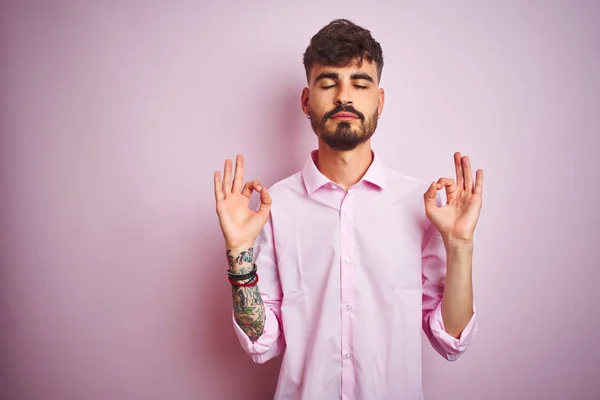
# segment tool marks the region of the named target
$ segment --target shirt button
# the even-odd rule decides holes
[[[331,183],[330,186],[331,189],[336,189],[336,185],[333,183]]]
[[[352,307],[350,305],[346,305],[346,310],[350,311]]]
[[[346,263],[350,263],[351,260],[350,257],[346,257],[345,260]]]
[[[346,359],[350,359],[351,358],[351,354],[350,353],[346,353],[345,356]]]
[[[343,213],[344,215],[348,215],[348,211],[346,210],[344,210]]]

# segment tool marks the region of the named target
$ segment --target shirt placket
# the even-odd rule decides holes
[[[347,400],[353,398],[355,383],[355,365],[354,350],[353,346],[355,293],[355,271],[356,265],[354,258],[353,215],[352,209],[354,189],[350,188],[343,200],[340,207],[341,251],[340,269],[341,323],[341,338],[342,364],[341,368],[342,374],[341,380],[342,384],[342,399]]]

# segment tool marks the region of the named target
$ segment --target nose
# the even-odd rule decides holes
[[[352,104],[352,100],[350,96],[349,91],[346,87],[346,85],[339,85],[339,89],[337,93],[336,99],[335,101],[336,105],[347,106]]]

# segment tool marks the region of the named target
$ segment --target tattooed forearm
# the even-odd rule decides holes
[[[252,269],[253,253],[253,247],[251,247],[246,250],[240,251],[235,251],[228,248],[227,253],[230,270],[234,271],[237,273],[243,274],[248,272]]]
[[[264,305],[258,289],[256,285],[252,287],[232,287],[235,316],[236,322],[240,327],[253,342],[257,340],[263,333],[265,320],[265,314]]]
[[[263,302],[257,286],[245,287],[232,286],[233,305],[236,322],[253,343],[263,334],[265,319],[265,311]],[[237,251],[227,250],[230,270],[238,274],[244,274],[252,270],[253,262],[253,248],[248,249],[240,252]]]

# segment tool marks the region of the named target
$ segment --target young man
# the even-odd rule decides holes
[[[223,182],[217,170],[214,177],[217,213],[226,243],[233,297],[233,325],[242,346],[256,363],[263,363],[284,352],[275,399],[421,399],[421,328],[436,351],[448,360],[456,360],[466,349],[476,329],[472,284],[473,235],[481,207],[483,172],[478,170],[474,181],[469,159],[454,153],[456,180],[444,177],[430,184],[385,167],[369,145],[384,107],[384,90],[379,86],[383,65],[382,49],[368,31],[346,20],[335,20],[320,30],[312,39],[303,57],[308,83],[302,92],[301,105],[318,139],[318,150],[311,151],[303,170],[265,189],[257,180],[243,184],[244,159],[238,154],[232,182],[232,162],[226,159]],[[261,204],[256,211],[249,209],[249,200],[254,189],[260,193]],[[447,204],[442,205],[438,191],[446,190]]]

